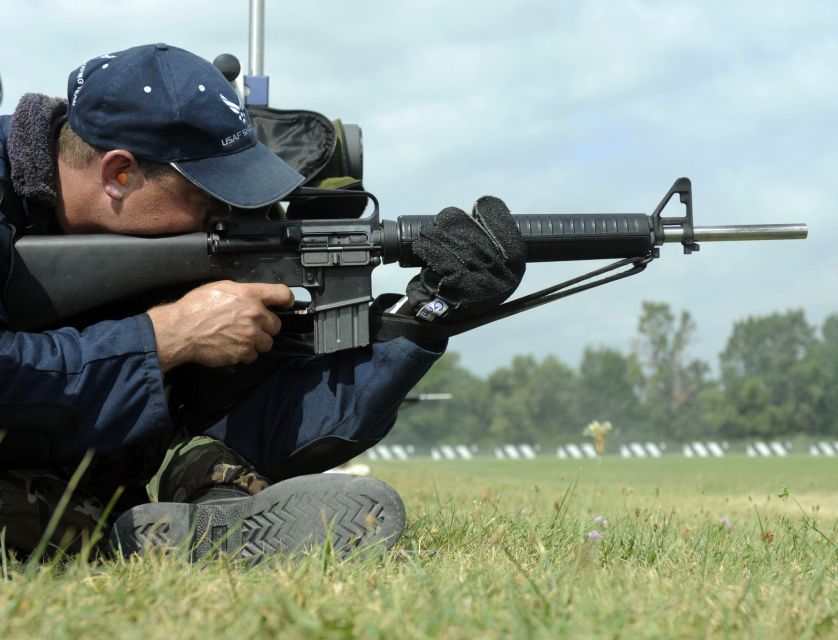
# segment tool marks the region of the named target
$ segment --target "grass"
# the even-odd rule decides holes
[[[117,561],[56,560],[34,571],[6,557],[0,587],[0,637],[239,638],[263,637],[390,638],[576,638],[799,638],[838,637],[838,473],[838,461],[821,458],[756,459],[730,457],[723,459],[692,459],[561,461],[557,460],[375,463],[374,474],[394,485],[404,495],[410,527],[390,556],[337,563],[326,549],[298,561],[274,561],[248,571],[221,558],[192,567],[170,558]]]

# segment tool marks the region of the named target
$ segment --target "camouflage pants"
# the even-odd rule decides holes
[[[0,533],[5,539],[5,545],[28,554],[37,546],[43,535],[59,501],[67,489],[68,479],[47,471],[0,471]],[[50,541],[51,545],[77,552],[90,537],[102,516],[103,504],[99,499],[84,489],[78,488],[72,496]]]
[[[161,466],[145,487],[149,501],[186,502],[194,499],[211,487],[218,485],[233,485],[253,495],[270,485],[270,480],[256,472],[252,465],[221,441],[201,436],[174,443],[168,450]],[[68,488],[68,481],[72,474],[71,470],[0,470],[0,535],[4,536],[6,546],[28,554],[38,545],[60,500]],[[50,540],[51,546],[77,553],[90,537],[103,516],[104,509],[110,497],[96,493],[96,474],[82,482],[73,493]],[[104,522],[105,534],[109,522]]]

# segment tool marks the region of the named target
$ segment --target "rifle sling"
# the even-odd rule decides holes
[[[382,310],[393,305],[401,296],[397,294],[386,294],[376,299],[370,310],[370,339],[381,341],[403,336],[421,345],[437,343],[448,338],[547,303],[640,273],[653,258],[649,255],[620,260],[585,274],[505,303],[488,313],[461,322],[448,322],[442,321],[430,322],[403,315],[387,313]]]

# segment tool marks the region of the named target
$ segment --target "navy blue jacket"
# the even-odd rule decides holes
[[[158,360],[151,321],[146,314],[94,324],[81,331],[66,328],[38,333],[8,331],[8,318],[4,305],[0,302],[0,409],[43,404],[59,405],[68,409],[77,421],[77,430],[72,439],[73,459],[78,459],[88,447],[107,455],[142,443],[164,438],[174,430]],[[273,399],[277,420],[276,429],[290,428],[296,434],[285,446],[286,454],[318,437],[333,432],[345,438],[357,437],[367,423],[373,422],[376,435],[383,435],[395,419],[395,411],[402,399],[440,355],[441,351],[426,351],[403,338],[365,348],[322,357],[314,355],[309,345],[299,340],[283,340],[283,354],[291,364],[275,374],[295,377],[294,389],[316,400],[306,412],[299,409],[308,405],[299,395]],[[4,284],[9,274],[14,233],[0,202],[0,285]],[[12,178],[6,145],[10,116],[0,116],[0,181]],[[290,390],[286,379],[276,389]],[[300,424],[280,424],[287,417]],[[261,446],[255,442],[241,448]]]

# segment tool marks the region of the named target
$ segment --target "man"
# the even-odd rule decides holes
[[[218,547],[255,559],[324,538],[327,528],[338,546],[393,545],[405,525],[403,504],[392,487],[373,479],[317,474],[353,457],[382,439],[392,426],[399,403],[445,349],[444,341],[425,344],[399,337],[347,352],[317,356],[301,336],[286,334],[271,307],[290,307],[294,294],[284,285],[222,281],[200,286],[172,302],[133,314],[119,314],[81,328],[64,327],[42,333],[10,332],[5,305],[0,306],[0,428],[7,432],[0,444],[0,528],[5,528],[5,543],[27,553],[36,547],[76,465],[88,450],[94,454],[50,542],[78,550],[103,515],[103,506],[114,496],[117,519],[110,539],[126,554],[148,545],[185,545],[196,559]],[[9,278],[13,241],[31,233],[115,233],[157,235],[209,230],[234,207],[259,213],[289,194],[305,179],[256,140],[248,115],[221,74],[209,63],[181,49],[157,43],[91,59],[69,75],[67,102],[34,94],[24,96],[13,115],[0,118],[0,281]],[[413,315],[442,302],[456,319],[479,313],[505,299],[521,280],[525,258],[523,243],[501,201],[483,198],[474,218],[448,208],[415,250],[428,265],[411,283],[400,312]]]

